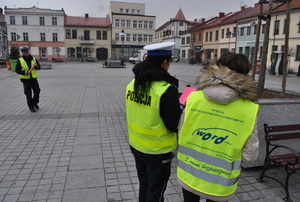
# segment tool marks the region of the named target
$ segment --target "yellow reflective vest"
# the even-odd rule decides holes
[[[237,188],[238,180],[241,171],[242,149],[248,139],[252,133],[259,107],[256,103],[241,99],[226,105],[214,103],[205,98],[202,91],[196,91],[189,96],[185,110],[184,123],[180,132],[178,146],[178,160],[177,175],[180,180],[193,189],[206,194],[216,196],[227,196],[235,192]]]
[[[133,80],[127,85],[126,94],[126,111],[128,128],[129,142],[132,147],[141,152],[149,154],[158,154],[170,152],[176,149],[177,145],[176,133],[169,131],[166,127],[160,115],[160,99],[163,94],[170,86],[170,84],[164,81],[153,81],[150,88],[149,92],[146,94],[134,93],[134,84],[135,80]]]
[[[32,67],[28,67],[28,66],[25,60],[23,59],[25,58],[20,57],[22,58],[19,58],[20,63],[22,68],[21,69],[21,70],[26,71],[27,71]],[[32,78],[37,78],[38,76],[37,71],[34,67],[31,72]],[[30,79],[30,75],[21,75],[20,73],[19,77],[22,79]],[[33,59],[31,61],[31,66],[32,66],[36,63],[36,59],[34,56]]]

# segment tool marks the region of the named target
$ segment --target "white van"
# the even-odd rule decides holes
[[[140,56],[141,57],[140,53],[136,53],[131,57],[129,58],[129,62],[133,64],[135,64],[141,62]]]

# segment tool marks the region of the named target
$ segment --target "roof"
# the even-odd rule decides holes
[[[208,23],[203,26],[204,28],[213,27],[218,25],[230,17],[236,13],[237,12],[233,13],[231,12],[223,16],[219,17],[215,20],[210,23]]]
[[[177,13],[174,19],[175,20],[182,21],[186,21],[186,19],[183,13],[181,8],[180,8]]]
[[[221,23],[219,24],[222,25],[234,23],[245,16],[251,12],[256,8],[254,7],[249,7],[247,8],[241,8],[241,11],[237,12],[231,16],[226,19]]]
[[[290,10],[297,9],[299,9],[300,7],[300,1],[298,0],[293,0],[292,2],[291,0],[290,6]],[[283,11],[285,12],[287,8],[287,3],[285,3],[280,6],[278,8],[278,12],[283,12]],[[274,14],[277,10],[277,9],[276,8],[273,12]]]
[[[106,18],[92,17],[81,17],[69,16],[65,16],[65,25],[70,26],[87,26],[104,27],[108,27],[112,24],[110,22],[109,16],[104,17]]]

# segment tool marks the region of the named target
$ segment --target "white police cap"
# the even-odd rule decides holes
[[[149,45],[144,46],[143,50],[144,49],[147,50],[147,54],[150,56],[161,56],[172,55],[172,49],[175,44],[175,42],[164,42],[160,43],[157,43]]]

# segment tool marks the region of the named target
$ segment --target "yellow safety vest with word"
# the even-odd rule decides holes
[[[224,105],[215,103],[205,98],[202,91],[195,91],[189,96],[185,110],[184,123],[180,132],[178,146],[178,160],[177,175],[180,180],[193,189],[209,195],[220,196],[227,196],[235,192],[237,188],[238,179],[241,171],[242,149],[247,140],[251,135],[254,128],[255,122],[259,107],[258,105],[247,100],[240,99],[229,104]]]
[[[149,90],[148,94],[134,93],[134,86],[135,78],[127,85],[126,94],[126,111],[128,128],[129,140],[130,145],[137,150],[144,153],[151,154],[158,154],[170,152],[176,149],[177,143],[176,133],[169,131],[166,127],[160,115],[160,99],[164,92],[172,85],[164,81],[153,81]]]
[[[32,67],[28,67],[28,66],[25,60],[22,57],[20,58],[19,59],[22,69],[20,70],[27,71]],[[32,78],[37,78],[38,76],[37,71],[34,67],[31,72]],[[20,75],[22,74],[19,75],[21,79],[30,79],[30,75]],[[32,66],[36,63],[36,59],[34,56],[33,59],[31,61],[31,66]]]

